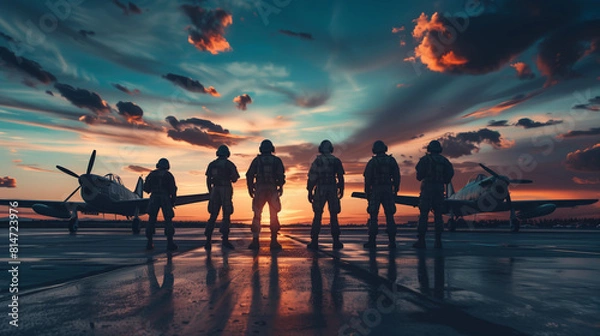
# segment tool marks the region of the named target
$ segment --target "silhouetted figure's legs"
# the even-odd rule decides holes
[[[427,231],[427,224],[429,212],[431,208],[431,189],[427,184],[422,184],[421,189],[419,201],[419,210],[420,212],[417,231],[418,231],[418,241],[412,245],[415,248],[426,248],[425,235]]]
[[[178,246],[174,243],[173,238],[175,233],[175,229],[171,219],[174,217],[174,212],[170,202],[171,202],[168,196],[161,196],[161,204],[162,212],[164,219],[165,223],[165,227],[164,231],[167,238],[167,250],[172,251],[177,250]]]
[[[437,190],[437,192],[433,194],[433,199],[432,206],[434,214],[435,232],[435,241],[434,248],[442,248],[441,236],[443,231],[443,217],[442,219],[443,205],[444,197],[443,190]]]
[[[390,190],[385,192],[382,202],[386,219],[386,231],[388,235],[389,241],[388,247],[392,249],[396,248],[396,234],[397,230],[394,218],[394,215],[396,211],[395,201],[394,199],[394,195]]]
[[[378,191],[374,190],[370,196],[368,202],[368,206],[367,210],[370,217],[368,223],[368,236],[369,234],[368,242],[362,245],[366,248],[376,248],[376,237],[378,233],[378,214],[381,202],[381,196]]]
[[[265,191],[261,186],[257,186],[255,194],[252,200],[252,208],[254,214],[251,227],[251,231],[253,235],[253,239],[251,243],[247,248],[256,250],[259,249],[259,235],[261,231],[261,222],[262,212],[264,207],[267,202]]]
[[[278,219],[278,214],[281,210],[281,204],[277,189],[269,190],[270,194],[268,200],[269,205],[270,219],[270,227],[271,237],[270,250],[279,250],[283,247],[278,243],[277,238],[278,231],[280,230],[280,223]]]
[[[159,209],[160,208],[156,198],[151,197],[149,202],[147,211],[149,216],[149,219],[145,230],[145,234],[147,238],[147,242],[146,249],[151,251],[154,247],[153,240],[153,236],[155,232],[155,228]]]
[[[330,218],[331,233],[333,240],[333,249],[340,249],[344,247],[340,240],[340,236],[341,232],[338,220],[338,215],[341,211],[341,207],[340,200],[338,197],[337,190],[338,192],[337,186],[332,185],[327,187],[327,201],[329,210]]]
[[[311,242],[307,246],[307,248],[316,250],[318,247],[318,237],[320,233],[322,224],[322,219],[323,211],[326,200],[322,194],[322,190],[317,186],[312,204],[312,209],[314,213],[311,229]]]

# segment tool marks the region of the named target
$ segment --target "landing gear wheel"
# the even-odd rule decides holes
[[[140,232],[140,219],[138,218],[134,218],[132,222],[132,233],[135,234],[139,234]]]
[[[452,219],[449,219],[447,223],[448,231],[452,232],[456,231],[457,223],[455,219],[451,218]]]
[[[76,233],[78,228],[78,220],[77,218],[73,218],[69,220],[68,227],[70,233]]]

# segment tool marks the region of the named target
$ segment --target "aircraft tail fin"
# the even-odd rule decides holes
[[[449,198],[455,194],[455,193],[452,182],[451,181],[448,185],[447,183],[446,198]]]
[[[143,186],[144,182],[141,176],[140,178],[139,176],[134,193],[138,195],[141,198],[143,198]]]

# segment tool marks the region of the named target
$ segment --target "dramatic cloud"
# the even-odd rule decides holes
[[[556,80],[562,78],[568,78],[574,75],[572,68],[577,61],[595,51],[600,41],[600,20],[596,19],[591,21],[582,22],[559,29],[540,44],[540,51],[537,58],[537,66],[541,73],[548,77],[548,84]]]
[[[329,99],[331,95],[330,92],[316,92],[318,93],[308,94],[301,96],[296,97],[295,104],[301,107],[310,108],[314,108],[325,104]]]
[[[285,157],[284,161],[286,165],[286,168],[296,167],[298,169],[306,172],[310,167],[311,163],[318,154],[318,145],[310,143],[301,143],[299,144],[283,146],[275,146],[277,151],[278,155]],[[304,173],[304,178],[306,177],[306,173]],[[335,143],[334,146],[335,149]]]
[[[172,130],[168,130],[167,135],[174,140],[179,141],[183,141],[194,145],[211,148],[217,148],[222,144],[233,145],[237,144],[242,137],[231,135],[229,131],[221,126],[204,119],[194,118],[179,120],[173,116],[169,116],[164,119],[174,128]]]
[[[137,105],[131,102],[125,102],[119,101],[116,105],[118,109],[118,113],[126,118],[129,123],[142,122],[143,116],[143,110]]]
[[[16,186],[16,179],[6,176],[4,177],[0,177],[0,188],[15,188]]]
[[[170,81],[176,85],[181,87],[191,92],[203,93],[211,95],[216,97],[220,97],[220,95],[215,88],[211,86],[207,88],[198,81],[184,76],[183,76],[170,73],[161,77],[165,78]]]
[[[38,172],[49,172],[53,173],[55,172],[54,170],[50,170],[43,168],[40,167],[36,164],[24,164],[19,162],[15,162],[18,163],[15,165],[24,169],[24,170]]]
[[[0,38],[2,38],[7,41],[10,42],[16,42],[12,37],[2,32],[0,32]]]
[[[42,69],[42,67],[36,62],[28,59],[24,57],[17,57],[13,52],[8,49],[4,47],[0,47],[0,66],[5,67],[9,69],[13,69],[25,74],[34,79],[44,84],[48,84],[56,81],[56,77],[50,73]]]
[[[117,0],[113,0],[113,3],[117,6],[122,9],[124,14],[127,15],[130,13],[137,14],[141,14],[142,12],[140,8],[135,4],[131,2],[130,2],[126,5]]]
[[[54,96],[53,92],[49,90],[46,90],[45,93],[51,96]]]
[[[545,90],[541,89],[525,94],[520,94],[506,101],[500,103],[496,105],[481,108],[474,112],[468,114],[462,117],[465,118],[472,117],[479,118],[487,116],[499,114],[504,111],[514,107],[544,92]]]
[[[137,89],[131,90],[124,86],[116,83],[113,83],[112,86],[123,92],[124,92],[130,95],[135,95],[140,93],[140,90]]]
[[[518,122],[514,125],[516,126],[520,126],[525,128],[525,129],[542,127],[547,126],[549,126],[563,123],[563,121],[561,120],[555,120],[551,119],[545,122],[542,122],[534,121],[528,118],[522,118],[518,120]]]
[[[462,132],[455,135],[451,133],[446,134],[444,137],[437,139],[441,142],[443,149],[443,153],[449,157],[454,158],[479,152],[480,149],[479,144],[486,143],[497,149],[504,148],[509,146],[509,144],[501,138],[501,134],[499,132],[490,130],[486,128],[476,131],[466,132]]]
[[[89,36],[94,36],[95,34],[95,32],[90,30],[79,30],[79,34],[85,38]]]
[[[456,171],[464,173],[476,172],[480,172],[483,170],[482,169],[477,162],[466,161],[464,162],[452,162],[453,167]]]
[[[559,137],[564,138],[572,138],[576,137],[587,136],[600,135],[600,127],[596,127],[598,128],[590,128],[589,130],[585,131],[570,131],[564,134],[559,135]]]
[[[229,43],[224,36],[225,32],[225,28],[233,23],[232,15],[221,9],[212,10],[187,4],[180,7],[184,13],[188,16],[192,23],[192,27],[188,27],[188,42],[196,46],[196,48],[202,51],[207,51],[213,54],[232,50]]]
[[[331,92],[328,90],[301,94],[286,88],[267,85],[266,86],[267,89],[286,95],[290,99],[294,105],[307,108],[314,108],[323,105],[328,101],[331,96]]]
[[[279,30],[279,33],[282,34],[290,36],[297,37],[301,39],[308,40],[314,40],[312,34],[300,32],[296,32],[288,30]]]
[[[253,103],[251,97],[247,94],[243,94],[239,96],[238,96],[233,99],[233,102],[237,104],[237,108],[241,110],[246,110],[247,108],[247,104]]]
[[[590,101],[586,104],[579,104],[572,107],[572,109],[585,109],[591,111],[597,112],[600,111],[600,96],[597,96],[588,100]]]
[[[574,183],[578,184],[579,185],[593,185],[600,184],[600,179],[598,178],[592,178],[588,179],[576,177],[573,177],[572,179]]]
[[[551,31],[573,21],[579,13],[576,5],[569,2],[554,0],[529,0],[525,1],[503,1],[497,10],[484,10],[485,2],[480,2],[479,15],[467,17],[446,17],[436,12],[430,17],[423,13],[414,21],[416,25],[412,33],[418,44],[415,50],[415,56],[405,59],[410,62],[418,59],[432,71],[462,74],[483,74],[495,71],[528,48]]]
[[[75,88],[69,85],[60,83],[56,83],[54,87],[60,92],[62,96],[72,103],[74,105],[81,108],[85,108],[90,110],[96,114],[110,113],[110,109],[108,105],[97,93],[93,92],[83,89]]]
[[[129,171],[135,173],[148,173],[152,171],[153,170],[145,167],[134,165],[130,165],[123,168],[124,170]]]
[[[567,154],[565,163],[568,169],[575,171],[598,172],[600,171],[600,143],[599,143],[591,147],[581,150],[576,150],[575,152],[571,152]]]
[[[488,123],[488,127],[502,127],[511,126],[508,124],[508,120],[490,120]]]
[[[517,77],[522,80],[530,79],[534,79],[535,75],[527,64],[522,62],[518,62],[510,65],[513,69],[514,67],[517,73]]]

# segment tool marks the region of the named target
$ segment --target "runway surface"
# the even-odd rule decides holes
[[[0,243],[2,270],[0,278],[1,335],[393,335],[600,335],[600,232],[463,232],[443,233],[444,250],[434,250],[432,241],[428,239],[428,250],[413,250],[415,230],[399,230],[397,250],[388,250],[386,234],[381,230],[376,251],[362,249],[367,234],[364,228],[345,229],[342,234],[344,249],[333,252],[328,231],[321,232],[321,249],[315,253],[305,248],[310,236],[308,228],[281,229],[280,236],[284,251],[270,252],[268,227],[263,231],[259,253],[247,249],[251,236],[248,228],[234,228],[231,237],[236,250],[221,249],[219,235],[214,235],[212,252],[204,251],[203,229],[178,229],[175,237],[180,249],[173,254],[165,252],[166,240],[158,234],[155,251],[145,252],[145,236],[131,234],[128,229],[81,228],[76,235],[69,235],[65,229],[23,229],[19,231],[18,328],[9,324],[12,299],[9,289],[14,279],[10,275],[8,235]]]

